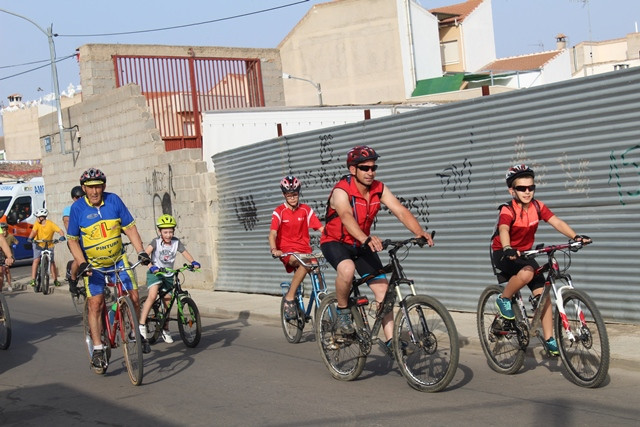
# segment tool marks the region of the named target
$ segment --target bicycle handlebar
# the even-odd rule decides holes
[[[581,249],[585,246],[594,242],[590,241],[589,242],[577,241],[569,241],[568,243],[553,245],[546,246],[522,252],[521,254],[521,258],[528,259],[534,258],[541,255],[551,254],[558,250],[563,250],[568,249],[573,252],[576,252]]]
[[[173,269],[164,267],[159,269],[157,273],[154,275],[158,275],[162,273],[168,273],[174,275],[184,271],[187,270],[195,272],[196,271],[200,271],[200,269],[196,268],[189,264],[185,263],[183,266],[177,269]]]
[[[427,244],[427,240],[423,237],[418,238],[414,237],[401,241],[392,241],[391,239],[387,239],[382,242],[383,250],[385,250],[390,246],[394,246],[388,251],[396,251],[403,246],[416,245],[423,247]],[[433,238],[435,235],[435,231],[431,231],[431,237]]]
[[[297,259],[300,264],[306,268],[313,268],[326,265],[326,259],[322,253],[308,254],[299,253],[291,252],[287,252],[278,257],[273,257],[281,259],[288,256],[293,256]]]

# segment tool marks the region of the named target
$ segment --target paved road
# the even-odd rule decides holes
[[[313,334],[305,333],[302,343],[295,345],[286,343],[274,316],[260,316],[250,309],[231,315],[232,308],[227,305],[225,317],[203,318],[204,334],[197,349],[187,349],[178,339],[174,344],[158,343],[145,358],[145,376],[141,387],[132,387],[121,365],[121,351],[115,350],[112,366],[105,377],[94,375],[88,368],[88,359],[84,348],[80,316],[74,310],[66,294],[60,290],[50,297],[23,290],[8,295],[14,322],[14,340],[9,351],[0,351],[0,425],[80,425],[95,424],[168,426],[187,425],[399,425],[462,425],[471,422],[480,425],[498,425],[516,423],[520,425],[639,425],[640,417],[636,394],[640,371],[617,365],[610,370],[610,377],[603,388],[592,390],[577,387],[564,378],[559,360],[542,358],[534,348],[522,372],[512,376],[499,375],[489,369],[480,350],[469,343],[462,349],[458,372],[449,388],[437,394],[419,393],[408,386],[393,363],[375,347],[360,378],[348,383],[333,380],[320,360]],[[214,294],[218,303],[229,302],[228,295]],[[244,297],[246,308],[252,296],[230,295],[235,298]],[[212,306],[202,298],[203,312]]]

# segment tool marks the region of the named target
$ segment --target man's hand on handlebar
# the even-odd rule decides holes
[[[80,276],[90,276],[91,274],[91,267],[87,262],[83,262],[78,266],[78,270],[77,275]]]

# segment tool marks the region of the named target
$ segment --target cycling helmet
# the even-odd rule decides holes
[[[80,198],[84,196],[85,194],[81,186],[76,186],[72,188],[71,193],[71,197],[72,199],[76,198]]]
[[[163,214],[158,218],[156,222],[156,226],[161,229],[168,228],[175,228],[177,225],[176,221],[174,217],[168,214]]]
[[[527,176],[532,178],[535,177],[534,171],[524,164],[519,164],[510,168],[507,172],[505,177],[507,186],[511,188],[514,180],[521,177]]]
[[[1,223],[0,224],[0,229],[4,229],[8,228],[8,224],[4,222],[3,222]]]
[[[42,209],[38,209],[35,213],[35,217],[47,217],[48,215],[48,210],[45,208],[40,208]]]
[[[301,189],[301,183],[295,176],[289,175],[283,178],[280,183],[280,186],[283,193],[289,193],[293,192],[295,193],[299,193]]]
[[[106,184],[106,177],[104,173],[100,170],[95,168],[90,168],[83,173],[80,178],[80,185],[93,185]]]
[[[347,154],[347,167],[362,163],[368,160],[376,160],[380,157],[375,151],[375,150],[365,145],[361,145],[352,148]]]

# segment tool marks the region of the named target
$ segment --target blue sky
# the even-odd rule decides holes
[[[130,0],[91,1],[87,0],[30,0],[20,1],[0,0],[0,8],[27,17],[45,30],[53,23],[54,40],[58,59],[73,55],[77,47],[89,43],[200,45],[274,48],[314,4],[323,3],[327,0],[194,0],[179,2],[172,0],[157,0],[153,2]],[[505,0],[492,0],[497,56],[503,57],[555,49],[555,34],[562,33],[568,36],[569,47],[587,40],[607,40],[621,37],[636,31],[636,25],[640,25],[640,0]],[[0,105],[8,105],[7,96],[14,93],[21,93],[24,100],[33,100],[54,91],[50,70],[47,65],[49,58],[49,47],[46,36],[33,23],[0,11]],[[60,90],[64,91],[70,84],[79,85],[78,67],[75,58],[59,61],[58,66]],[[252,15],[207,24],[171,30],[136,34],[93,37],[88,35],[164,28],[232,17],[244,14]],[[427,9],[458,3],[454,0],[444,1],[421,0],[420,4]],[[9,77],[39,66],[44,68],[13,77]],[[267,12],[255,14],[250,13],[271,8],[278,8]]]

